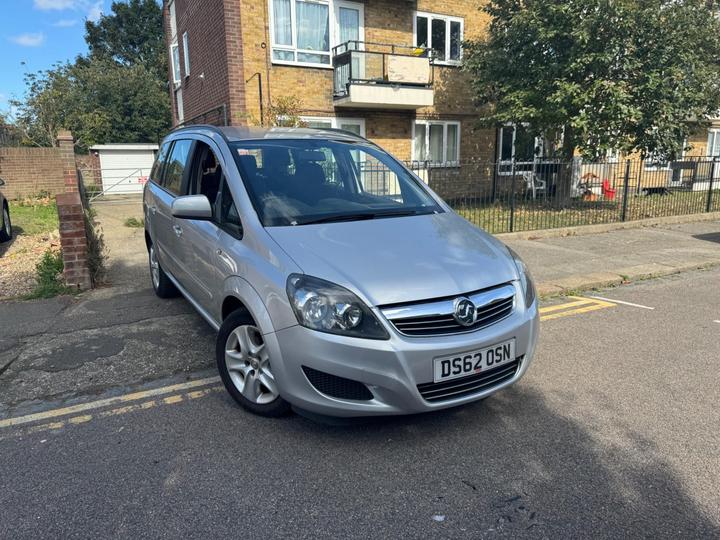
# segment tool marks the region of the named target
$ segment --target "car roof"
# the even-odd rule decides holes
[[[228,143],[253,140],[284,139],[290,139],[339,140],[349,142],[369,142],[365,139],[349,131],[330,128],[301,128],[279,127],[268,128],[256,127],[232,126],[192,125],[174,130],[171,134],[190,133],[207,134],[209,131],[221,135]]]

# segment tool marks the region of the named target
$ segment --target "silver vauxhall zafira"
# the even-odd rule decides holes
[[[479,400],[518,381],[531,363],[538,335],[538,308],[534,286],[524,262],[505,245],[463,219],[400,162],[369,141],[348,131],[280,128],[267,130],[194,126],[173,131],[163,142],[144,193],[145,230],[152,284],[160,298],[180,292],[217,331],[216,362],[226,389],[242,407],[259,414],[277,417],[292,407],[320,415],[351,416],[410,414],[441,409]]]

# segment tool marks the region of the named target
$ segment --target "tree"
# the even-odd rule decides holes
[[[493,18],[486,37],[466,43],[464,69],[471,74],[473,91],[485,125],[501,125],[509,122],[527,123],[535,134],[563,133],[563,157],[569,161],[577,148],[588,156],[598,156],[611,149],[672,158],[679,154],[689,133],[720,110],[720,19],[712,14],[718,8],[706,0],[491,0],[483,9]]]
[[[97,22],[85,21],[86,32],[85,39],[89,47],[91,58],[111,59],[119,64],[127,66],[142,65],[163,80],[167,79],[167,58],[163,28],[162,7],[154,0],[130,0],[126,2],[114,1],[111,6],[112,15],[103,15]]]
[[[130,3],[112,2],[112,14],[103,17],[96,23],[86,22],[86,37],[90,50],[90,55],[78,57],[74,63],[57,64],[47,71],[27,74],[25,78],[26,92],[23,99],[12,102],[17,112],[16,122],[23,132],[23,142],[28,145],[53,146],[59,128],[68,128],[75,134],[77,150],[86,151],[92,144],[111,142],[156,142],[167,130],[171,123],[170,102],[166,86],[167,74],[166,70],[161,10],[154,0],[130,0]]]
[[[22,144],[30,146],[55,146],[57,131],[65,126],[67,114],[66,104],[71,85],[69,73],[70,64],[57,64],[51,69],[34,73],[25,74],[24,80],[26,87],[25,95],[23,100],[11,100],[10,104],[15,110],[15,123],[22,133]]]

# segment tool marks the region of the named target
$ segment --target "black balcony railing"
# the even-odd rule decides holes
[[[333,48],[334,86],[334,97],[339,98],[348,96],[350,84],[367,84],[431,88],[434,80],[434,70],[432,52],[429,48],[356,41],[348,41]]]

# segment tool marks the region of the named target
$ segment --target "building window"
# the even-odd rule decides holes
[[[177,112],[178,123],[184,123],[184,108],[182,90],[180,87],[175,90],[175,97]]]
[[[189,77],[190,73],[190,66],[189,45],[188,34],[186,31],[183,35],[183,49],[184,61],[185,77]]]
[[[365,137],[365,120],[360,118],[313,117],[303,116],[300,118],[308,128],[328,128],[341,129],[352,132],[361,137]]]
[[[459,161],[460,135],[460,123],[453,121],[428,121],[418,120],[413,123],[413,141],[412,160],[417,161],[427,161],[440,166],[455,166]]]
[[[177,28],[176,11],[175,4],[174,0],[171,0],[168,5],[169,14],[171,31],[171,40],[175,40],[177,33]]]
[[[511,174],[514,168],[515,171],[523,171],[530,170],[534,161],[543,156],[543,139],[532,134],[526,124],[509,124],[500,128],[498,139],[498,168],[499,174]]]
[[[173,81],[175,85],[179,85],[181,82],[180,61],[179,52],[179,48],[177,43],[173,43],[171,46],[171,63],[173,75]]]
[[[336,0],[270,0],[272,55],[273,64],[295,64],[331,68],[331,48],[345,40],[363,40],[363,5]]]
[[[416,46],[429,48],[433,50],[435,62],[439,64],[454,65],[459,65],[462,57],[462,45],[464,26],[464,22],[462,18],[453,17],[420,12],[417,12],[415,17],[414,32]]]
[[[707,155],[713,157],[720,157],[720,129],[709,129],[708,136]]]

